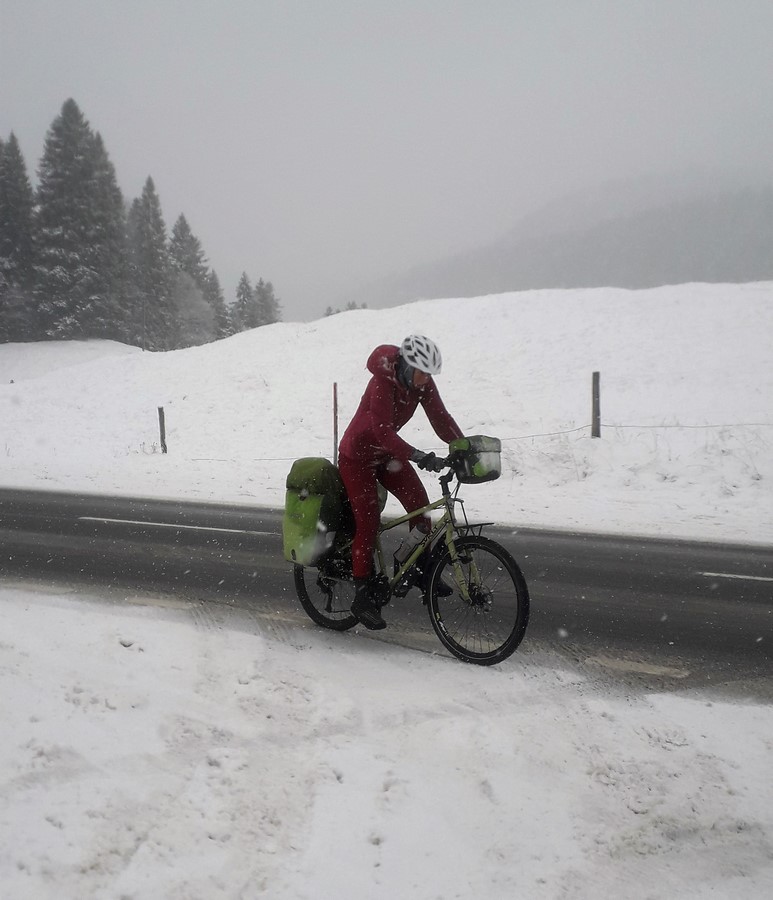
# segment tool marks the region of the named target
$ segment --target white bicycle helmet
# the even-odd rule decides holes
[[[421,335],[409,335],[403,342],[400,349],[401,356],[411,366],[431,375],[439,374],[442,367],[442,358],[439,348],[431,339]]]

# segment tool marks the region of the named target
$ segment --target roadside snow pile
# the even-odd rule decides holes
[[[24,365],[38,377],[0,386],[3,440],[0,446],[0,478],[4,485],[207,500],[282,507],[286,474],[294,457],[333,454],[332,390],[338,384],[341,433],[353,414],[368,378],[364,363],[374,346],[416,332],[431,335],[443,349],[444,370],[437,380],[445,402],[466,433],[494,434],[503,440],[503,478],[465,491],[471,515],[509,524],[759,542],[773,541],[773,283],[734,285],[686,285],[638,291],[611,289],[527,292],[475,298],[426,301],[388,310],[358,310],[306,324],[279,323],[199,348],[156,354],[102,342],[0,346],[0,374]],[[424,449],[443,450],[421,413],[402,431],[407,440]],[[591,376],[601,372],[602,439],[590,438]],[[164,407],[169,454],[160,453],[158,407]]]
[[[773,724],[769,709],[669,696],[625,697],[566,670],[529,642],[507,668],[481,669],[357,636],[327,634],[310,625],[291,629],[287,641],[266,640],[247,611],[229,610],[229,628],[222,628],[195,605],[160,596],[152,606],[133,605],[127,596],[74,596],[52,587],[37,593],[7,585],[0,588],[4,626],[0,652],[0,708],[5,734],[0,749],[0,881],[8,898],[286,898],[493,898],[681,897],[770,898],[773,885],[773,807],[770,802],[770,754]]]

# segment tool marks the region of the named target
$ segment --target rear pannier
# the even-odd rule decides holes
[[[334,546],[336,535],[344,525],[346,513],[346,494],[338,469],[326,458],[302,458],[294,461],[286,481],[286,494],[283,521],[283,552],[286,560],[306,566],[315,566]]]
[[[460,482],[471,484],[486,482],[497,479],[501,472],[501,444],[500,439],[478,435],[459,438],[449,443],[449,450],[453,458],[453,467],[457,478]]]

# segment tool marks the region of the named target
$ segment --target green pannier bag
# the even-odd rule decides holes
[[[329,552],[334,545],[337,532],[343,527],[345,519],[346,492],[337,467],[325,458],[301,458],[294,462],[287,477],[285,507],[283,519],[283,553],[287,561],[306,566],[315,566]]]
[[[497,479],[501,473],[501,443],[499,439],[480,435],[458,438],[449,443],[449,451],[454,457],[453,467],[457,478],[460,482],[470,484],[481,483]]]

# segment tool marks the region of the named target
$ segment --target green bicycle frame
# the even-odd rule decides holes
[[[416,510],[380,524],[375,547],[381,573],[387,574],[390,591],[394,589],[400,580],[418,559],[422,552],[444,533],[444,540],[450,555],[456,581],[462,597],[468,603],[470,599],[468,587],[457,554],[454,537],[456,523],[453,508],[454,502],[462,502],[452,495],[441,478],[443,485],[443,497]],[[394,574],[390,578],[386,565],[381,540],[381,535],[419,515],[423,515],[441,507],[445,508],[443,515],[425,536],[419,541],[410,554]]]

